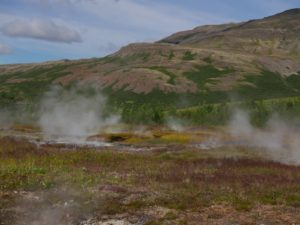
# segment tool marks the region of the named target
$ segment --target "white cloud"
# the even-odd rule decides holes
[[[3,26],[1,30],[4,35],[12,37],[18,37],[38,39],[55,42],[61,42],[65,43],[80,42],[82,41],[80,34],[75,30],[63,25],[59,25],[50,20],[49,21],[36,19],[30,20],[26,20],[17,20],[7,23]]]
[[[8,46],[4,44],[1,44],[0,42],[0,55],[5,55],[13,53],[12,52],[11,48]]]

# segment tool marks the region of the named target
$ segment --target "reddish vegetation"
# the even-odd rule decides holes
[[[0,150],[0,159],[7,158],[21,159],[25,157],[33,155],[40,156],[48,155],[49,153],[46,149],[42,150],[36,147],[37,146],[28,142],[24,139],[17,139],[9,137],[5,137],[0,139],[1,146],[2,146]]]
[[[133,221],[145,221],[138,224],[161,224],[161,222],[172,224],[228,224],[295,224],[299,219],[300,167],[286,165],[253,157],[245,156],[235,157],[230,154],[230,149],[198,150],[191,150],[185,145],[169,145],[165,150],[157,151],[139,152],[121,151],[117,145],[109,150],[95,150],[82,148],[72,149],[61,148],[57,146],[49,145],[38,147],[22,139],[6,138],[0,138],[0,158],[1,162],[0,175],[0,223],[4,225],[11,225],[18,221],[20,225],[30,225],[37,221],[40,225],[49,211],[57,213],[56,224],[94,224],[85,221],[92,216],[92,220],[98,223],[111,220]],[[223,151],[227,153],[225,158],[220,156]]]

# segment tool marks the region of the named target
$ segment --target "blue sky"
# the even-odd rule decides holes
[[[105,56],[132,42],[150,42],[158,40],[175,32],[192,28],[200,25],[242,21],[268,16],[292,8],[300,8],[300,0],[183,0],[56,0],[0,0],[0,64],[38,62],[51,60],[84,58]]]

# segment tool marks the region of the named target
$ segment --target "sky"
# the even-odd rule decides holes
[[[292,8],[300,8],[300,0],[191,0],[0,0],[0,64],[17,63],[27,63],[66,59],[74,59],[100,57],[113,53],[123,46],[135,42],[153,42],[176,32],[193,28],[201,25],[245,21],[251,19],[262,18]]]

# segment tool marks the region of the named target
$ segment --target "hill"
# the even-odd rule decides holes
[[[179,32],[154,43],[134,43],[122,48],[118,52],[103,58],[97,58],[78,60],[65,60],[35,64],[0,65],[0,105],[4,107],[14,105],[34,105],[52,85],[59,85],[65,88],[78,86],[89,90],[93,88],[101,89],[108,98],[108,103],[117,108],[123,107],[128,103],[135,105],[145,104],[165,107],[182,107],[193,106],[205,103],[212,103],[225,102],[233,98],[252,100],[282,97],[300,96],[300,9],[292,9],[275,15],[261,19],[229,24],[200,26],[188,31]]]

